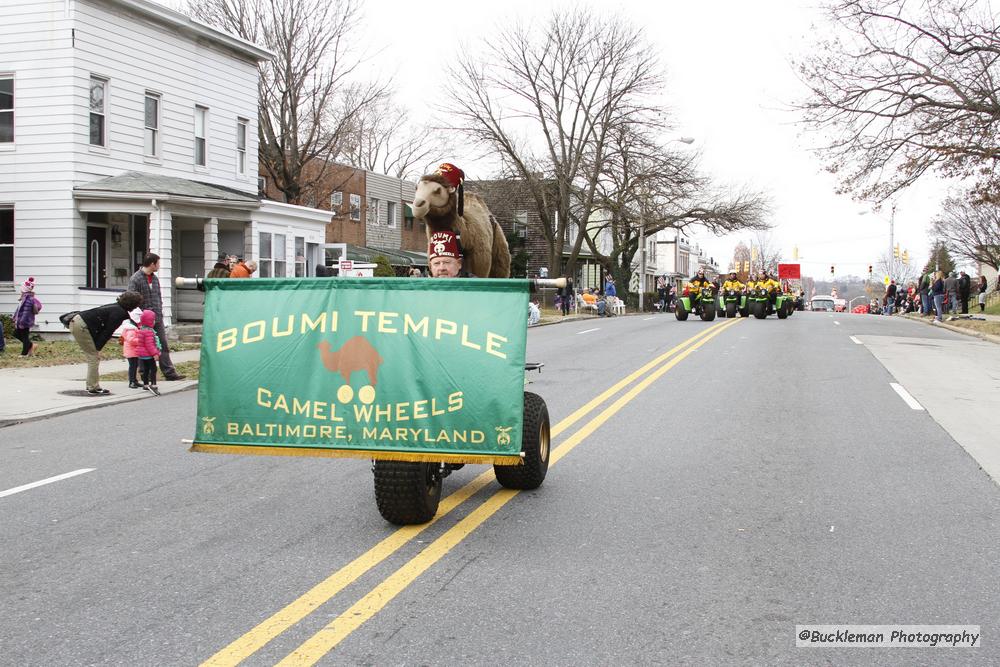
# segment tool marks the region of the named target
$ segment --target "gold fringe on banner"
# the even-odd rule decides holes
[[[434,463],[438,462],[453,463],[511,465],[522,465],[523,461],[520,455],[489,455],[386,451],[333,449],[240,445],[220,445],[194,442],[190,448],[191,452],[270,456],[373,459],[394,461]]]

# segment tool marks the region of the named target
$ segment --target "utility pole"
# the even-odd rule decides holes
[[[644,206],[640,210],[640,269],[639,292],[639,299],[638,301],[640,313],[644,312],[645,273],[646,267],[645,223]]]
[[[888,271],[890,282],[893,280],[894,254],[894,220],[896,209],[896,203],[894,202],[892,206],[891,214],[889,224],[889,243],[888,266]]]

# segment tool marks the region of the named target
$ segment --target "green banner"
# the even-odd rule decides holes
[[[206,281],[196,445],[304,448],[318,455],[363,455],[404,460],[430,460],[428,454],[453,456],[449,459],[518,455],[521,448],[528,281],[494,279],[312,278],[304,279],[222,279]]]

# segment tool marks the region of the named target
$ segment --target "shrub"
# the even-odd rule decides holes
[[[396,275],[386,256],[380,254],[375,257],[373,261],[377,265],[373,272],[373,277],[395,277]]]

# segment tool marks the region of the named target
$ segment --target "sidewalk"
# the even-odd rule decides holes
[[[85,392],[85,380],[88,366],[84,364],[78,364],[29,368],[0,369],[0,426],[40,419],[71,412],[114,404],[140,400],[158,400],[156,396],[140,389],[129,389],[127,381],[102,382],[102,386],[112,392],[104,396],[92,396]],[[164,381],[158,383],[161,394],[166,395],[190,389],[197,386],[197,380]],[[102,375],[128,370],[127,360],[119,359],[101,360],[100,369]],[[171,353],[171,360],[176,362],[199,360],[200,350],[195,349]]]
[[[954,325],[953,323],[962,320],[975,320],[991,322],[1000,322],[1000,315],[983,314],[970,312],[966,315],[949,315],[945,317],[943,322],[936,322],[933,316],[924,316],[913,313],[901,315],[906,319],[940,327],[954,332],[973,337],[993,343],[1000,344],[1000,336],[994,335],[969,328]]]

